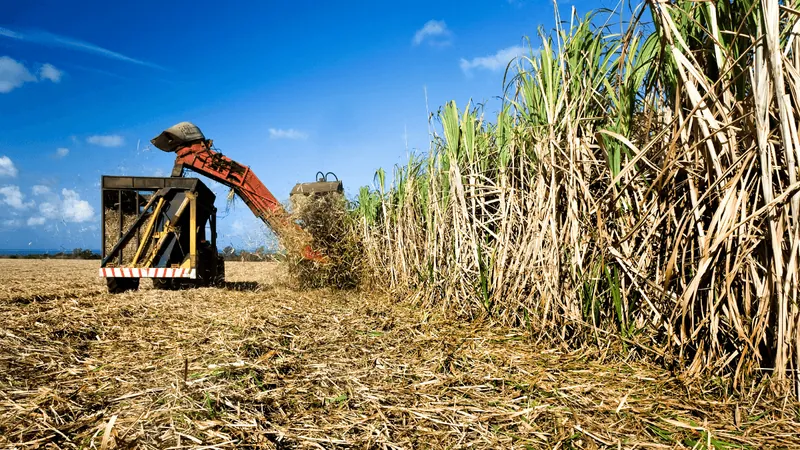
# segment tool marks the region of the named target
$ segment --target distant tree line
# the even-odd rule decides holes
[[[0,258],[9,259],[69,259],[98,260],[102,258],[100,254],[87,249],[77,248],[70,251],[64,251],[53,253],[48,252],[24,254],[14,254],[0,255]],[[246,250],[236,250],[232,246],[228,246],[223,249],[221,253],[226,261],[279,261],[283,259],[283,255],[271,251],[262,246],[252,251]]]
[[[55,253],[42,253],[20,254],[16,254],[0,255],[0,258],[11,259],[72,259],[95,260],[101,259],[101,255],[88,249],[76,248],[71,251],[63,251]]]

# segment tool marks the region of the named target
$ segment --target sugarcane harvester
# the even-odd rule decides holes
[[[164,131],[150,142],[157,148],[176,155],[171,177],[102,176],[102,256],[100,276],[106,278],[109,292],[116,293],[138,289],[140,278],[152,278],[155,288],[170,289],[198,286],[210,286],[224,283],[224,260],[217,252],[215,194],[197,178],[185,178],[187,169],[229,187],[241,198],[251,211],[274,231],[287,251],[299,253],[304,259],[319,263],[325,263],[325,257],[311,248],[311,236],[295,222],[281,204],[252,171],[213,148],[213,141],[205,137],[198,127],[188,122],[182,122]],[[341,180],[330,181],[324,176],[311,183],[298,183],[290,195],[321,195],[344,192]]]

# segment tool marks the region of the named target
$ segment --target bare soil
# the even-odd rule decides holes
[[[663,370],[638,360],[634,351],[621,358],[619,349],[586,349],[574,352],[545,346],[528,333],[483,323],[465,324],[381,295],[323,290],[297,291],[280,266],[273,263],[227,263],[227,287],[162,292],[143,282],[141,291],[112,296],[107,294],[95,261],[0,260],[0,446],[7,448],[344,448],[387,449],[438,448],[790,448],[800,446],[800,405],[789,398],[774,398],[765,387],[753,384],[744,397],[725,394],[724,383],[684,383]]]

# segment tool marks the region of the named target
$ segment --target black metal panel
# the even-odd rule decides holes
[[[103,189],[122,189],[145,190],[157,190],[166,187],[172,187],[193,190],[200,181],[194,178],[147,177],[118,176],[102,176],[102,185]]]
[[[196,178],[170,177],[151,177],[117,176],[110,176],[104,175],[102,178],[102,189],[107,190],[122,190],[155,191],[167,187],[184,189],[197,192],[201,204],[207,203],[212,204],[215,199],[215,195],[203,182]]]
[[[181,246],[178,242],[179,237],[172,233],[168,238],[167,242],[162,250],[160,255],[154,263],[152,267],[164,268],[168,267],[173,263],[180,263],[188,253],[183,251],[176,252],[176,245]],[[178,250],[183,250],[179,247]]]
[[[173,220],[173,219],[181,205],[186,198],[186,193],[182,191],[178,191],[173,194],[168,203],[164,206],[163,212],[164,220]],[[163,228],[163,223],[159,221],[159,229]],[[187,212],[189,210],[188,205],[186,208]]]

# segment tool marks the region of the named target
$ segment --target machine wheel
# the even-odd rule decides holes
[[[169,290],[173,291],[191,289],[195,288],[199,286],[197,280],[192,280],[184,278],[153,278],[153,285],[155,289],[164,290]]]
[[[173,282],[173,278],[152,278],[154,289],[165,290],[175,290],[176,288]]]
[[[217,255],[217,261],[215,274],[214,279],[212,285],[215,286],[224,286],[225,282],[225,261],[223,255]]]
[[[106,278],[107,286],[109,294],[116,294],[139,289],[140,278]]]
[[[220,285],[224,283],[224,261],[215,248],[211,246],[209,242],[203,242],[199,245],[197,260],[197,270],[195,284],[198,287],[210,287]]]

